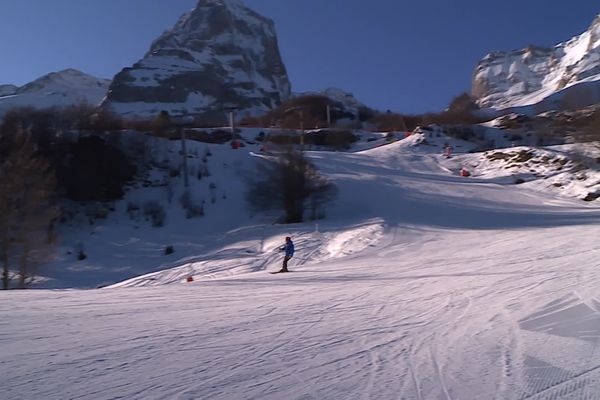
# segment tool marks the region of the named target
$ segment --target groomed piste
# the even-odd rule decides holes
[[[287,226],[266,224],[235,216],[243,198],[232,183],[227,197],[239,200],[238,207],[222,206],[234,215],[225,219],[220,239],[198,248],[198,255],[99,290],[37,290],[1,293],[0,369],[3,379],[2,399],[445,399],[600,399],[600,210],[594,204],[500,179],[486,162],[485,171],[467,178],[458,175],[461,162],[475,162],[476,154],[461,155],[468,145],[455,141],[456,158],[444,159],[438,146],[424,145],[416,135],[395,143],[354,153],[307,152],[307,156],[339,187],[339,194],[323,221]],[[279,267],[281,256],[277,249],[288,234],[295,239],[296,255],[289,264],[294,273],[273,275],[266,273]],[[246,151],[234,154],[251,164],[258,156]],[[109,226],[97,232],[101,242],[117,228]]]

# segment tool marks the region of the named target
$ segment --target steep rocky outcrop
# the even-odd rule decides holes
[[[229,108],[237,108],[241,113],[257,114],[275,107],[289,97],[291,89],[286,70],[280,56],[274,25],[272,21],[247,8],[238,0],[200,0],[196,8],[182,17],[172,30],[166,32],[154,42],[145,57],[130,68],[126,68],[115,76],[104,106],[121,115],[133,117],[154,117],[163,109],[176,116],[189,115],[214,120],[221,120]]]
[[[552,48],[530,46],[524,49],[510,52],[495,52],[489,54],[479,62],[474,72],[472,93],[480,106],[498,109],[535,105],[538,112],[554,109],[577,108],[600,102],[600,14],[586,32]]]

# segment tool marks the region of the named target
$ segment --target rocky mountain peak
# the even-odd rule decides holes
[[[565,42],[558,44],[551,49],[532,45],[524,49],[507,52],[494,52],[487,55],[478,63],[473,78],[472,94],[480,106],[501,109],[538,104],[552,97],[552,104],[546,103],[541,108],[559,108],[568,106],[568,102],[577,107],[589,105],[600,100],[600,28],[600,15],[597,15],[587,31]],[[577,96],[568,97],[558,93],[567,93],[577,91]],[[599,81],[599,85],[590,84]],[[580,97],[579,101],[573,97]]]
[[[600,14],[595,17],[595,18],[592,24],[588,30],[589,33],[590,31],[590,45],[596,47],[600,45]]]
[[[600,14],[598,14],[594,19],[591,26],[590,30],[593,30],[597,28],[600,28]]]
[[[286,70],[280,55],[273,22],[248,8],[240,0],[200,0],[194,10],[182,16],[172,29],[164,33],[152,43],[150,50],[140,61],[130,68],[126,68],[116,76],[110,89],[105,106],[122,115],[140,117],[153,117],[164,109],[174,115],[191,115],[212,120],[222,119],[226,109],[235,108],[243,112],[252,114],[263,112],[275,107],[290,96],[291,89]]]

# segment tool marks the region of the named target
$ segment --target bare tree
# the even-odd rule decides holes
[[[2,262],[2,287],[8,290],[10,283],[10,265],[11,261],[18,265],[19,286],[24,287],[33,280],[37,271],[37,265],[48,257],[54,238],[53,221],[58,217],[58,210],[53,201],[56,189],[55,176],[47,161],[38,155],[30,134],[20,129],[11,135],[4,131],[0,137],[0,258]]]
[[[304,211],[310,206],[313,216],[317,215],[317,209],[333,199],[337,193],[337,188],[331,182],[321,175],[312,163],[305,158],[303,154],[290,148],[280,155],[277,160],[260,162],[258,166],[256,177],[250,179],[246,196],[247,200],[252,208],[256,210],[263,210],[276,209],[283,210],[285,214],[285,223],[297,223],[304,221]]]
[[[459,95],[453,98],[450,103],[447,109],[447,112],[458,113],[471,113],[477,111],[479,108],[475,100],[469,93],[464,92]]]

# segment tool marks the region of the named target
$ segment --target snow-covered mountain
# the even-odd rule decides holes
[[[290,95],[291,88],[285,67],[281,59],[273,22],[246,7],[238,0],[200,0],[194,10],[182,16],[173,29],[166,32],[153,43],[149,52],[131,68],[126,68],[116,75],[110,89],[105,106],[120,115],[150,117],[165,109],[174,115],[193,115],[222,119],[227,108],[234,108],[252,114],[269,110],[278,105]]]
[[[17,86],[8,84],[9,85],[0,85],[0,97],[12,95],[16,94],[18,88]]]
[[[98,105],[106,95],[110,82],[109,80],[97,78],[74,69],[68,69],[47,74],[21,87],[17,87],[13,85],[0,85],[0,116],[12,108],[19,107],[31,107],[39,109],[53,107],[62,107],[86,103],[93,105]]]
[[[480,106],[498,109],[535,105],[536,111],[541,112],[553,109],[578,108],[600,102],[600,15],[598,15],[588,30],[577,36],[552,48],[544,48],[533,46],[520,50],[508,52],[494,52],[487,55],[480,61],[474,71],[472,93]]]

